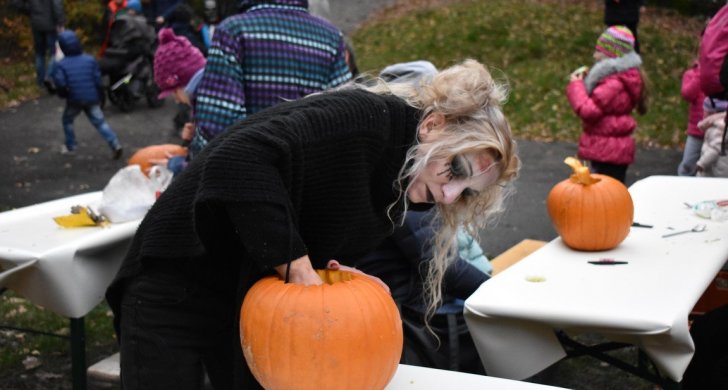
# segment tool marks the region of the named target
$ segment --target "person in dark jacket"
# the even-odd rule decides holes
[[[100,98],[103,93],[100,70],[97,61],[90,55],[83,53],[81,43],[73,31],[66,30],[60,33],[58,38],[60,47],[64,54],[64,58],[56,64],[52,72],[52,78],[59,96],[66,99],[66,105],[62,118],[65,140],[64,153],[73,153],[77,146],[73,125],[76,116],[82,111],[107,143],[112,152],[112,158],[118,159],[122,156],[123,150],[118,138],[105,120],[100,105]]]
[[[28,0],[28,9],[30,16],[31,27],[34,45],[36,77],[36,80],[39,87],[43,87],[47,77],[53,67],[55,50],[56,48],[57,34],[62,31],[65,23],[63,0]],[[47,57],[50,57],[48,67],[46,67]]]
[[[103,32],[101,45],[97,54],[97,58],[102,58],[107,47],[108,47],[110,34],[112,25],[116,17],[117,13],[127,7],[127,0],[109,0],[105,7],[102,19],[102,24]]]
[[[437,73],[420,91],[406,83],[377,85],[320,93],[267,108],[234,125],[204,148],[164,191],[139,226],[128,253],[106,295],[113,312],[121,347],[121,376],[123,389],[198,389],[205,368],[215,389],[253,389],[260,388],[244,361],[239,332],[240,305],[249,288],[264,275],[277,275],[291,283],[316,286],[323,283],[314,269],[339,269],[373,250],[401,222],[407,209],[436,207],[437,228],[425,284],[425,312],[439,305],[443,275],[454,257],[457,228],[463,226],[476,234],[501,207],[506,185],[516,177],[519,166],[515,142],[501,107],[506,97],[506,88],[494,80],[482,64],[469,60]]]
[[[405,364],[480,374],[484,374],[484,369],[462,314],[464,300],[491,276],[482,269],[492,272],[489,262],[483,255],[479,244],[472,239],[461,241],[458,234],[458,255],[444,275],[443,288],[443,303],[430,321],[432,335],[426,327],[425,314],[426,306],[423,300],[423,288],[426,278],[427,263],[432,257],[432,239],[437,231],[432,221],[432,212],[408,211],[402,226],[397,227],[392,235],[386,238],[378,248],[355,262],[356,268],[368,274],[379,277],[390,289],[391,294],[399,309],[403,322],[404,347],[400,363]],[[474,258],[470,255],[474,253],[479,254]]]
[[[165,23],[171,12],[180,4],[184,3],[184,0],[154,0],[149,3],[150,12],[147,14],[152,17],[155,24],[157,28],[161,28]]]
[[[196,17],[191,7],[186,4],[181,3],[173,9],[165,20],[165,26],[171,28],[177,36],[183,36],[206,56],[207,54],[207,48],[202,30],[197,28],[194,24]]]
[[[640,13],[643,11],[645,0],[605,0],[604,22],[607,27],[617,25],[623,25],[630,29],[635,38],[634,49],[636,53],[640,53],[640,47],[637,30],[640,18]]]

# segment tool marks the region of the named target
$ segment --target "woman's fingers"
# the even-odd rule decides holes
[[[342,265],[336,260],[331,259],[327,264],[326,268],[330,270],[336,270],[349,272],[358,274],[363,275],[370,278],[382,287],[389,294],[391,294],[389,287],[379,278],[375,276],[367,274],[355,268],[343,265]]]

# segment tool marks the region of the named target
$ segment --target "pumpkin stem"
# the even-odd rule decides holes
[[[564,161],[564,163],[571,167],[573,171],[573,173],[570,178],[574,182],[584,185],[590,185],[601,181],[601,179],[593,176],[591,174],[588,167],[584,165],[577,159],[573,157],[567,157]]]

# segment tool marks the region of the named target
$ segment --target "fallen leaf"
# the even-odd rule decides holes
[[[37,357],[33,356],[27,356],[22,362],[23,365],[26,370],[30,370],[34,369],[38,367],[42,364],[40,360]]]
[[[38,379],[45,380],[58,379],[62,379],[63,375],[62,374],[54,373],[43,371],[39,371],[35,373],[35,375]]]

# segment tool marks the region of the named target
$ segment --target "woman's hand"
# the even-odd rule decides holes
[[[315,271],[308,256],[307,255],[292,261],[291,260],[288,280],[290,283],[306,285],[320,285],[324,283]],[[288,264],[283,264],[273,267],[283,280],[285,280]]]
[[[332,270],[339,270],[358,274],[363,275],[370,278],[382,287],[388,294],[392,294],[389,288],[380,278],[365,273],[355,268],[347,266],[342,265],[336,260],[330,260],[327,264],[327,269]]]

